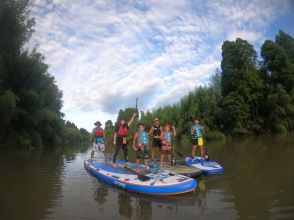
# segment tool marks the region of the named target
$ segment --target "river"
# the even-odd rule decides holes
[[[228,142],[208,142],[207,146],[211,158],[222,164],[225,170],[224,175],[204,176],[197,178],[199,185],[195,192],[179,196],[167,197],[148,197],[129,193],[112,187],[102,182],[98,181],[87,173],[83,166],[83,161],[89,158],[91,148],[87,146],[42,151],[38,150],[30,152],[1,149],[0,154],[0,219],[4,220],[25,219],[31,220],[38,219],[139,219],[154,219],[165,218],[170,220],[175,219],[271,219],[294,219],[294,134],[286,136],[265,136],[239,139]],[[182,153],[189,154],[189,147],[177,148]]]

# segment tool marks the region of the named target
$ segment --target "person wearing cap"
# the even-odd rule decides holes
[[[193,119],[193,124],[191,127],[192,146],[192,152],[191,159],[194,160],[195,154],[197,147],[200,149],[201,157],[203,160],[204,158],[204,150],[203,141],[203,137],[205,134],[204,127],[200,125],[200,119],[196,117],[196,118]]]
[[[153,125],[150,130],[148,134],[149,136],[152,135],[153,135],[152,148],[151,154],[151,158],[154,162],[155,158],[155,151],[156,149],[160,150],[161,146],[161,142],[160,137],[162,132],[162,128],[159,121],[159,118],[155,117],[153,121]]]
[[[93,147],[91,154],[91,160],[94,160],[92,159],[97,157],[94,157],[95,152],[98,153],[98,151],[103,152],[106,160],[107,158],[107,154],[105,150],[105,144],[106,140],[104,132],[102,128],[101,127],[102,123],[101,125],[100,121],[98,121],[93,124],[96,126],[92,131],[92,134],[94,138]]]
[[[117,168],[116,162],[117,156],[121,148],[123,149],[124,154],[124,158],[127,163],[128,161],[128,149],[127,142],[128,130],[132,123],[136,115],[136,113],[134,113],[131,119],[127,124],[125,119],[121,119],[118,125],[115,129],[113,143],[115,146],[115,148],[113,156],[113,167]]]

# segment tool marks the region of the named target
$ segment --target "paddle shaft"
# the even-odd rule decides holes
[[[138,173],[131,168],[127,166],[123,167],[134,174],[138,175],[138,179],[141,181],[146,181],[150,180],[150,177],[147,176],[143,174]],[[144,179],[146,180],[143,180]]]

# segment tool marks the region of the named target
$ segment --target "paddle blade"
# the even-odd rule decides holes
[[[150,180],[150,177],[147,176],[142,174],[138,174],[138,179],[141,181],[146,181]]]
[[[206,153],[204,157],[207,162],[209,159],[208,151],[206,151]]]
[[[171,161],[171,166],[176,166],[176,161],[174,156],[173,154]]]

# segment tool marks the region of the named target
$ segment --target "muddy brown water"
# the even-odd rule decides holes
[[[123,191],[112,187],[90,176],[83,167],[83,161],[89,158],[91,148],[87,146],[50,150],[37,150],[30,152],[0,149],[0,220],[23,219],[123,219],[158,219],[163,217],[170,220],[175,219],[294,219],[294,138],[292,134],[287,136],[265,136],[239,139],[228,142],[211,142],[207,144],[211,158],[223,165],[225,171],[223,175],[205,176],[197,178],[198,186],[195,192],[177,196],[167,197],[148,197]],[[185,154],[189,154],[189,147],[178,147],[179,151]]]

